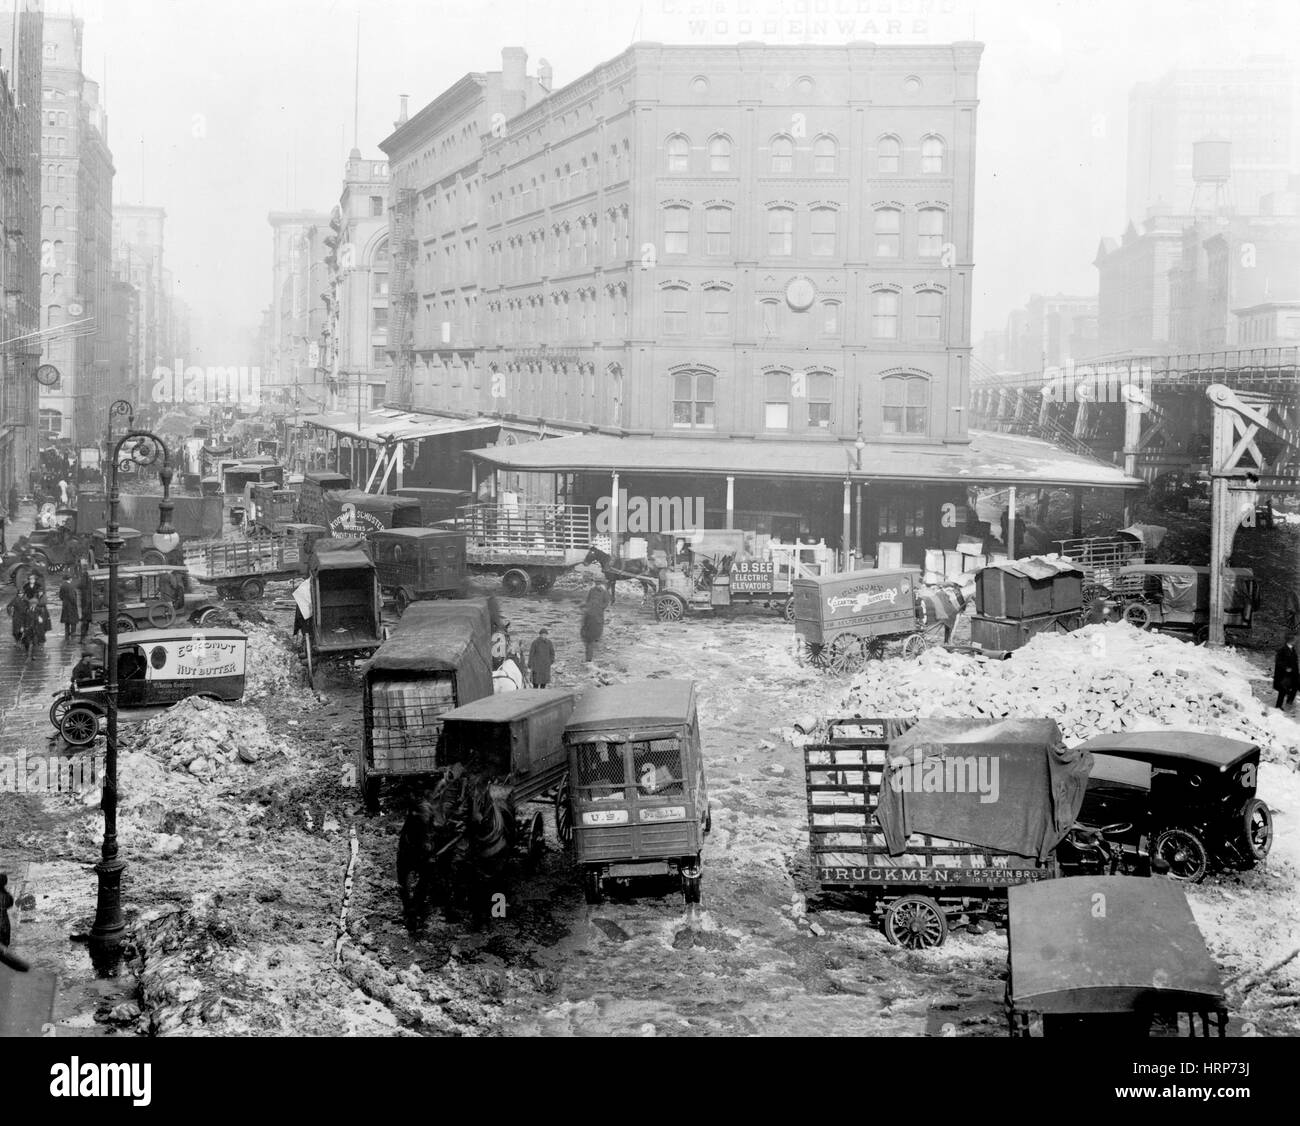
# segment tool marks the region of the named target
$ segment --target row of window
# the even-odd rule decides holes
[[[768,172],[774,175],[791,175],[795,173],[797,152],[793,136],[778,133],[768,144]],[[839,147],[834,138],[824,134],[814,138],[810,151],[812,173],[832,175],[839,171]],[[904,151],[901,138],[888,133],[876,140],[876,173],[893,174],[902,173]],[[713,175],[724,175],[733,173],[734,156],[732,139],[724,135],[715,135],[709,139],[707,146],[707,172]],[[691,142],[685,135],[679,133],[668,136],[665,147],[667,172],[671,174],[689,174],[693,171]],[[946,147],[943,139],[930,133],[921,139],[919,154],[919,171],[923,174],[944,174]]]
[[[549,203],[554,204],[596,189],[600,182],[601,165],[597,152],[556,166],[549,183],[545,171],[489,196],[487,222],[496,222],[528,212]],[[626,140],[620,144],[611,145],[605,163],[606,183],[618,183],[628,178],[630,166],[630,145]]]
[[[52,208],[48,205],[42,206],[42,222],[43,226],[50,226],[58,228],[62,228],[65,224],[66,216],[65,208],[61,206],[55,206]]]
[[[763,426],[765,432],[777,433],[829,428],[832,423],[832,399],[833,377],[828,373],[814,371],[805,373],[769,372],[764,375]],[[923,435],[927,433],[929,410],[929,380],[922,375],[900,374],[882,378],[880,432],[887,435]],[[716,377],[705,372],[684,373],[673,376],[672,425],[678,429],[712,430],[715,426]]]
[[[912,330],[909,338],[919,341],[939,341],[943,331],[944,293],[927,289],[914,293],[911,300]],[[871,336],[881,340],[900,340],[901,290],[883,289],[872,294]],[[727,287],[713,286],[704,290],[703,329],[705,335],[731,336],[733,295]],[[670,285],[661,289],[661,331],[666,335],[683,335],[689,331],[689,292],[684,286]],[[761,331],[764,336],[790,335],[790,319],[799,316],[782,299],[769,297],[759,299]],[[821,299],[817,304],[815,322],[817,336],[838,337],[842,331],[841,303],[834,299]]]
[[[556,273],[596,264],[601,250],[600,227],[595,213],[554,225],[549,233],[543,228],[513,236],[504,242],[489,245],[489,277],[497,281],[516,280],[539,276],[547,270]],[[630,254],[630,225],[627,208],[610,209],[608,244],[606,248],[610,260],[618,259],[620,247],[625,260]]]
[[[876,258],[897,258],[901,256],[904,231],[903,210],[897,207],[881,206],[874,209],[872,249]],[[796,255],[796,209],[783,205],[774,205],[767,208],[766,233],[766,252],[769,257],[790,257]],[[946,210],[930,206],[916,209],[914,222],[915,254],[921,258],[941,258],[945,238]],[[836,255],[839,243],[839,210],[833,207],[817,206],[810,209],[807,250],[808,255],[831,257]],[[666,255],[686,255],[690,254],[692,207],[674,203],[663,209],[662,251]],[[732,254],[732,208],[728,206],[705,207],[704,250],[705,255],[728,256]]]

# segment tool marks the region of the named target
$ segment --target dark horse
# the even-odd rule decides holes
[[[429,905],[443,906],[449,918],[468,898],[475,926],[490,916],[493,888],[514,848],[518,831],[511,788],[492,782],[486,775],[453,769],[442,775],[436,785],[423,795],[405,821],[399,840],[397,862],[399,887],[407,925],[416,930],[423,924]]]
[[[622,566],[616,568],[613,564],[613,558],[610,554],[599,549],[593,545],[589,545],[587,555],[583,561],[583,566],[595,563],[601,567],[608,592],[610,605],[614,604],[616,592],[616,582],[622,579],[641,580],[644,588],[648,578],[649,567],[646,560],[641,559],[622,561]]]

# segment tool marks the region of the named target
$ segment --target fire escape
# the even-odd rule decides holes
[[[417,241],[414,234],[415,189],[399,188],[392,215],[389,293],[388,351],[393,360],[393,379],[388,396],[396,405],[408,408],[412,406],[414,315],[417,297],[414,287],[414,270],[417,254]]]

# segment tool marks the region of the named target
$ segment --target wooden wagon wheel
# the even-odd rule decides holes
[[[827,670],[830,666],[830,654],[828,646],[810,642],[802,644],[800,656],[802,661],[811,667],[820,670]]]
[[[932,948],[942,945],[946,938],[948,929],[945,915],[937,902],[930,897],[917,895],[904,896],[890,904],[884,918],[884,931],[889,942],[911,949]]]
[[[868,658],[868,641],[857,634],[845,633],[836,637],[829,647],[830,652],[829,656],[830,666],[836,673],[843,674],[855,672],[864,666]]]
[[[1124,609],[1124,620],[1139,629],[1145,630],[1150,629],[1153,622],[1153,616],[1150,608],[1144,602],[1130,602]]]

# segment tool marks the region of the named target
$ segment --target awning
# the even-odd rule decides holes
[[[1003,485],[1139,488],[1146,483],[1109,463],[1065,451],[1039,439],[972,430],[969,445],[904,445],[887,442],[868,444],[863,451],[859,470],[855,446],[844,442],[713,438],[656,438],[579,435],[469,451],[469,455],[490,466],[516,472],[564,473],[597,472],[688,474],[708,473],[746,477],[794,477]]]
[[[393,410],[362,412],[359,426],[356,412],[330,412],[301,416],[299,425],[309,425],[335,432],[343,436],[382,445],[389,439],[408,441],[498,427],[502,424],[498,421],[481,417],[472,419],[444,418]]]

